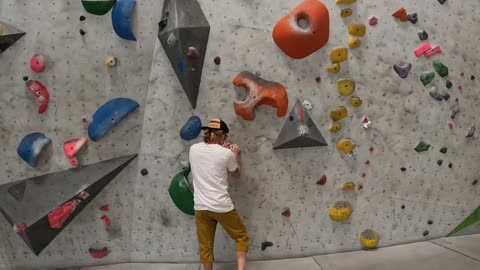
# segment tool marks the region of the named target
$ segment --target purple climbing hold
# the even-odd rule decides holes
[[[418,32],[419,39],[422,41],[427,40],[429,36],[427,32],[424,30],[420,31],[422,32]]]
[[[417,13],[411,13],[413,14],[408,14],[407,16],[409,21],[413,24],[416,24],[418,20],[418,18]]]
[[[412,64],[410,63],[401,65],[395,64],[393,67],[397,74],[402,78],[407,78],[412,66]]]

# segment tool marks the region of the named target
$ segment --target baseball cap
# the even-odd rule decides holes
[[[215,130],[221,130],[225,133],[229,133],[229,129],[226,123],[220,119],[216,118],[217,119],[211,119],[207,127],[202,127],[202,130],[208,129]]]

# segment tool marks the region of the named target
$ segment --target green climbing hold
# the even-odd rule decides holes
[[[440,61],[434,60],[433,63],[434,68],[438,74],[442,77],[448,76],[449,72],[449,70],[447,66],[446,66],[442,63]]]
[[[194,202],[193,193],[188,182],[187,178],[190,172],[190,167],[187,167],[173,178],[168,191],[174,203],[180,210],[186,214],[190,215],[194,215]]]
[[[438,166],[441,166],[443,164],[443,160],[438,160],[437,163]]]
[[[421,74],[420,79],[424,85],[425,86],[432,82],[432,80],[433,80],[435,76],[435,72],[429,72],[431,73],[425,72]]]
[[[440,150],[441,153],[446,154],[448,150],[448,148],[446,147],[442,147]]]
[[[82,0],[82,4],[86,11],[91,14],[98,15],[100,16],[105,14],[115,5],[116,1],[117,0]]]
[[[448,89],[452,89],[451,88],[453,85],[453,83],[449,80],[447,80],[446,82],[446,86]]]
[[[472,225],[479,221],[480,221],[480,206],[461,223],[451,232],[446,236],[451,236],[456,233],[459,232]]]
[[[418,145],[416,146],[415,151],[420,152],[418,153],[426,151],[429,149],[430,145],[425,143],[426,142],[420,141]]]

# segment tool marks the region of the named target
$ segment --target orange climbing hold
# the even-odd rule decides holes
[[[401,8],[392,14],[392,16],[397,18],[401,21],[404,22],[408,21],[408,18],[406,9],[402,7],[403,8]]]
[[[296,59],[301,59],[313,53],[323,47],[329,41],[329,13],[327,8],[320,0],[305,0],[288,14],[279,20],[275,26],[272,33],[274,41],[283,52],[290,57]]]
[[[287,113],[288,107],[288,97],[285,86],[279,83],[265,80],[247,71],[243,71],[233,78],[233,83],[235,86],[244,88],[247,93],[247,98],[243,101],[234,101],[234,107],[235,113],[246,120],[254,120],[254,108],[260,105],[268,105],[277,109],[276,116],[281,117]]]

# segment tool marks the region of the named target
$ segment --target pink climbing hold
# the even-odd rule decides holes
[[[289,217],[291,216],[291,212],[289,208],[285,208],[282,212],[282,214],[281,212],[282,216]]]
[[[369,24],[370,26],[374,26],[378,24],[378,18],[374,16],[370,16],[372,17],[369,17]]]
[[[44,55],[40,54],[36,54],[32,56],[30,60],[30,66],[32,70],[33,71],[37,73],[41,73],[45,70],[46,66],[46,59]]]
[[[106,247],[105,247],[101,249],[88,248],[90,249],[88,250],[92,258],[100,259],[101,258],[106,257],[109,253],[109,249]]]
[[[460,77],[464,77],[464,72],[462,72],[458,75],[460,75]]]
[[[43,113],[47,110],[49,101],[49,93],[47,89],[43,84],[38,81],[34,80],[30,80],[26,82],[26,86],[31,93],[35,96],[37,103],[38,107],[38,111],[39,113]]]
[[[428,51],[431,50],[431,46],[430,42],[425,42],[415,49],[414,52],[417,57],[419,57],[424,54]]]
[[[358,192],[359,191],[363,189],[363,185],[359,184],[357,187]]]
[[[316,183],[319,185],[325,185],[327,181],[327,179],[326,175],[323,175]]]
[[[449,129],[453,129],[454,125],[452,121],[450,120],[448,120],[447,123],[447,125]]]
[[[442,53],[442,50],[440,46],[438,45],[435,46],[429,50],[425,52],[425,56],[426,58],[430,58],[432,56],[437,54]]]
[[[64,223],[75,210],[77,204],[75,199],[67,202],[61,206],[58,207],[49,213],[48,214],[48,218],[49,224],[52,229],[57,229],[62,228]]]
[[[189,47],[187,50],[187,57],[191,59],[197,59],[199,56],[199,51],[194,47]]]
[[[360,175],[364,178],[366,177],[366,173],[364,172]]]
[[[76,157],[77,154],[80,150],[87,142],[87,138],[86,137],[82,137],[80,138],[72,139],[72,140],[65,142],[63,146],[64,152],[69,161],[72,166],[77,167],[79,166],[78,160]]]
[[[373,146],[372,148],[371,146],[369,149],[370,152],[373,152],[374,150]]]
[[[106,226],[107,224],[107,226],[111,224],[111,221],[108,216],[104,215],[100,218],[105,224]]]
[[[459,85],[458,88],[458,90],[463,90],[463,89],[462,85]]]
[[[367,159],[365,162],[366,165],[369,165],[370,163],[369,159],[368,161]]]

